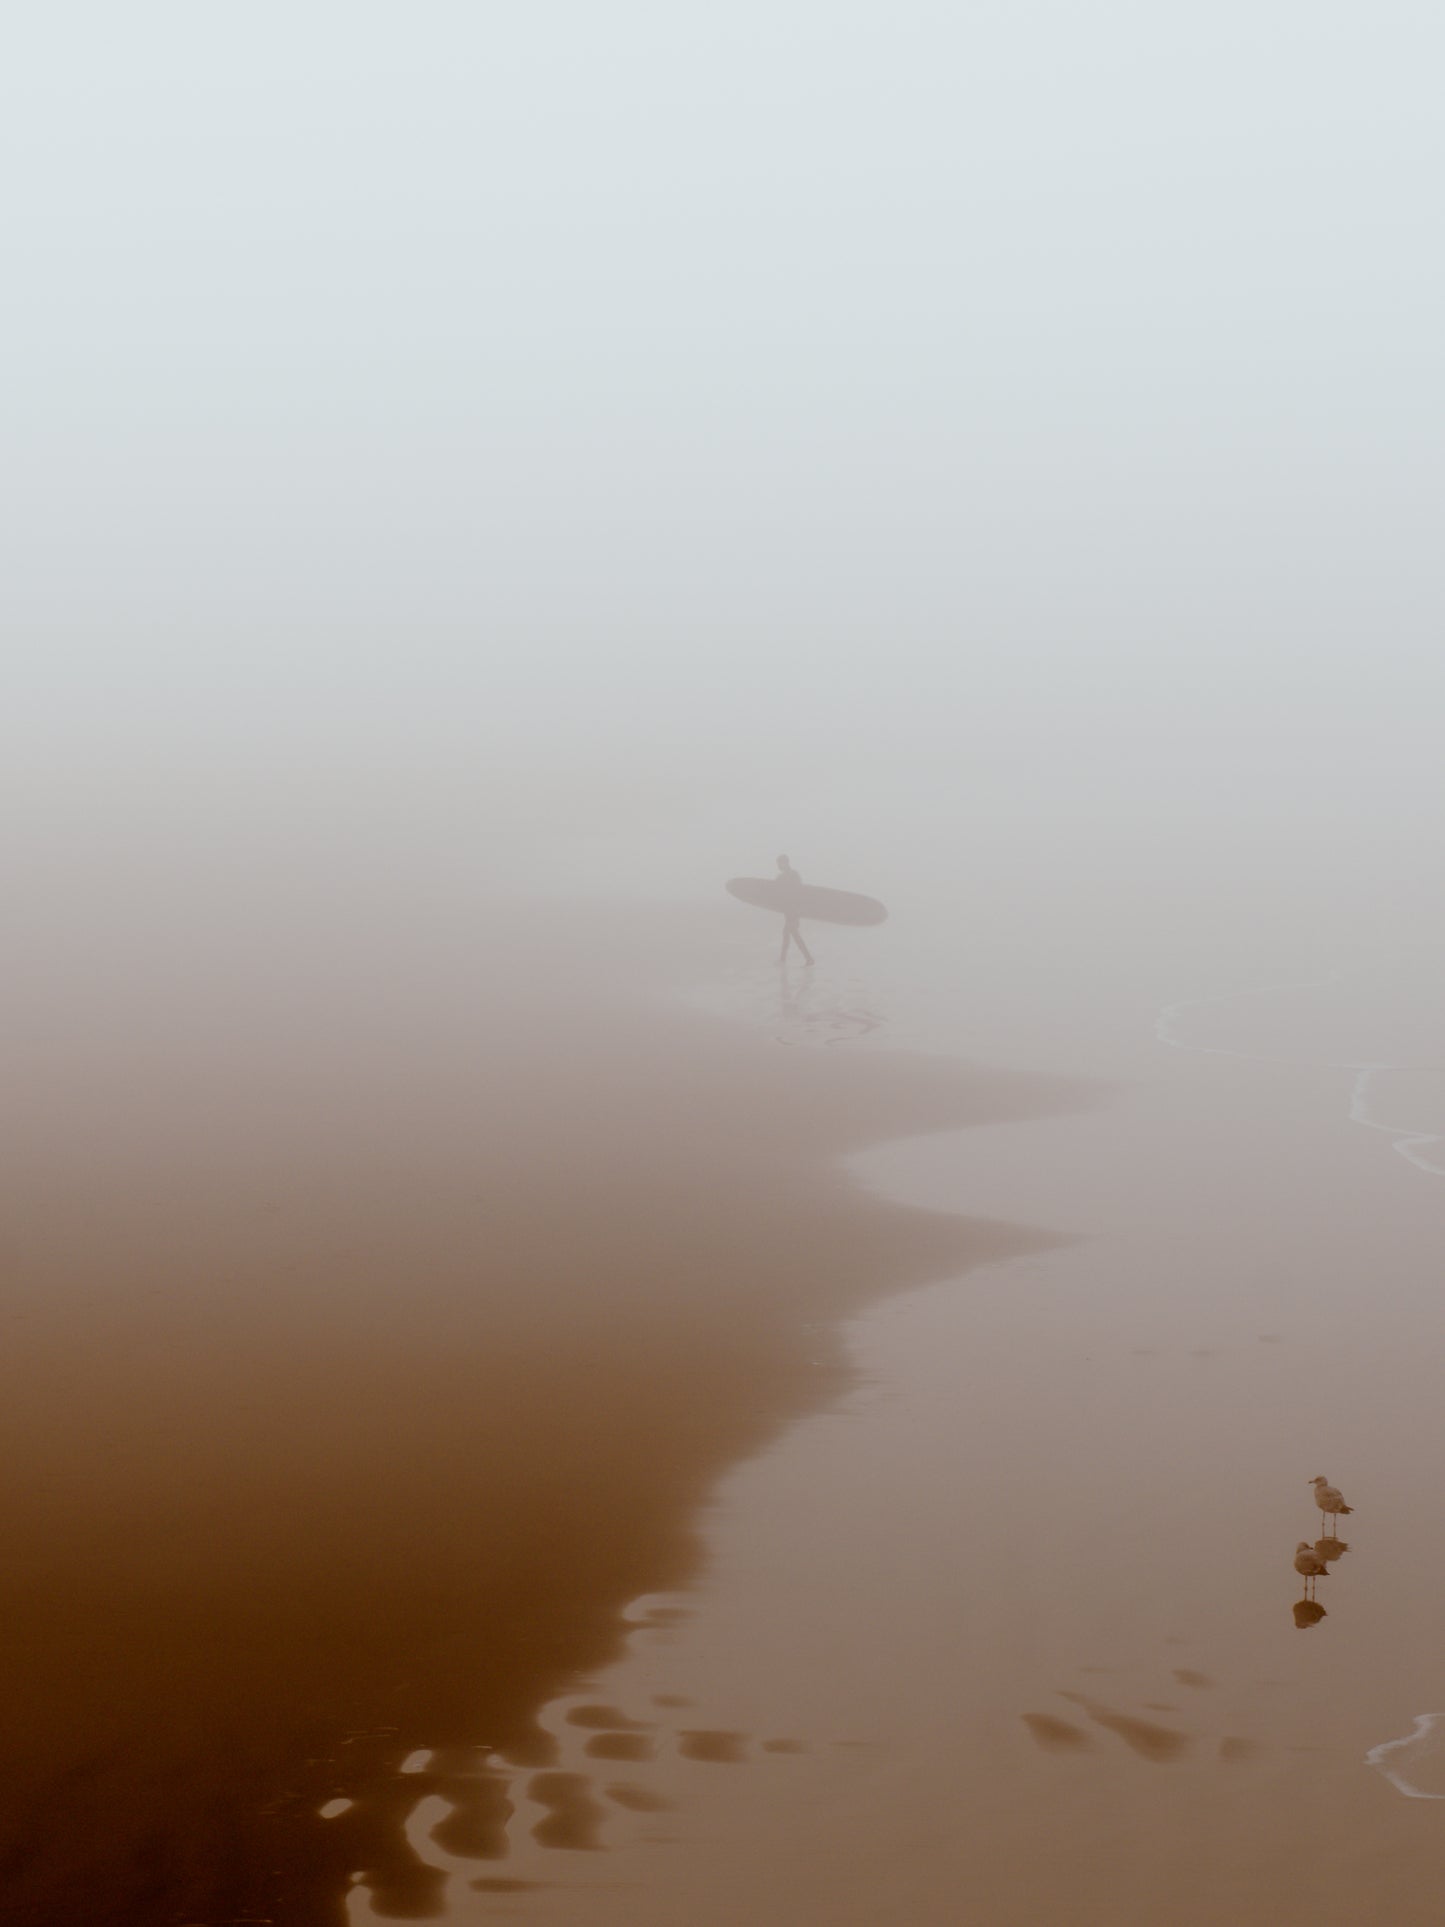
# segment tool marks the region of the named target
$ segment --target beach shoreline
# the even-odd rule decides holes
[[[525,1775],[516,1772],[515,1872],[545,1886],[526,1905],[538,1927],[733,1927],[866,1927],[869,1922],[1180,1922],[1192,1927],[1347,1927],[1376,1907],[1420,1927],[1434,1915],[1433,1811],[1370,1770],[1372,1752],[1438,1697],[1438,1547],[1418,1526],[1429,1505],[1441,1335],[1417,1284],[1435,1246],[1437,1201],[1427,1179],[1349,1121],[1329,1065],[1262,1067],[1251,1059],[1161,1051],[1158,1071],[1091,1109],[888,1142],[849,1161],[856,1179],[879,1200],[1068,1227],[1075,1235],[860,1307],[844,1328],[855,1381],[727,1475],[708,1510],[706,1583],[672,1602],[637,1601],[627,1651],[548,1708],[564,1771],[595,1799],[591,1841],[607,1858],[559,1854]],[[1306,1476],[1323,1468],[1348,1485],[1357,1508],[1319,1595],[1325,1617],[1300,1620],[1292,1548],[1321,1531]],[[428,1854],[435,1809],[420,1808],[412,1838]],[[461,1927],[488,1917],[476,1900],[448,1914]]]
[[[181,971],[162,930],[139,933],[125,983],[105,996],[71,964],[31,1006],[19,1080],[36,1122],[11,1173],[17,1316],[6,1360],[3,1633],[19,1659],[4,1704],[6,1917],[30,1927],[123,1927],[246,1912],[332,1927],[356,1871],[391,1917],[423,1917],[439,1904],[438,1878],[405,1841],[405,1817],[421,1791],[450,1789],[460,1815],[449,1836],[484,1862],[504,1851],[505,1802],[476,1768],[487,1748],[546,1765],[535,1709],[613,1649],[628,1599],[684,1583],[696,1562],[696,1509],[720,1473],[847,1382],[816,1334],[878,1295],[1050,1242],[1050,1233],[891,1206],[866,1195],[842,1166],[863,1145],[1088,1103],[1089,1086],[882,1053],[792,1051],[664,1001],[659,985],[684,981],[723,930],[716,918],[549,907],[469,928],[407,928],[360,948],[320,910],[299,932],[301,971],[244,974],[234,947],[243,906],[231,905]],[[398,1769],[420,1747],[440,1761],[425,1786]]]

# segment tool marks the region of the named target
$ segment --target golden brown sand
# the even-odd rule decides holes
[[[599,1811],[585,1778],[556,1770],[536,1709],[615,1649],[625,1602],[684,1582],[695,1564],[695,1509],[721,1471],[841,1385],[843,1368],[815,1329],[880,1294],[1049,1242],[1041,1233],[882,1203],[843,1174],[840,1158],[878,1140],[1036,1114],[1081,1101],[1080,1088],[889,1055],[793,1051],[666,1005],[659,989],[697,966],[715,930],[644,914],[397,915],[360,893],[347,903],[215,904],[37,935],[20,958],[10,1100],[23,1125],[6,1148],[6,1337],[0,1368],[0,1895],[12,1927],[141,1927],[250,1918],[335,1927],[357,1871],[385,1915],[412,1919],[436,1910],[441,1879],[405,1842],[402,1822],[420,1793],[443,1790],[453,1805],[441,1844],[482,1863],[503,1851],[508,1787],[478,1766],[487,1748],[528,1763],[557,1844],[588,1845]],[[598,1768],[647,1749],[604,1707]],[[734,1740],[698,1726],[690,1743],[698,1760],[726,1757]],[[522,1890],[478,1867],[478,1892]],[[398,1771],[418,1747],[432,1750],[424,1774]]]

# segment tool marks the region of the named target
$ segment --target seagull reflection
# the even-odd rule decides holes
[[[1325,1537],[1315,1541],[1314,1550],[1317,1557],[1328,1564],[1339,1560],[1349,1549],[1348,1543],[1334,1537]]]
[[[1315,1600],[1310,1598],[1303,1598],[1293,1603],[1293,1617],[1297,1629],[1306,1630],[1318,1624],[1326,1615],[1326,1609]]]

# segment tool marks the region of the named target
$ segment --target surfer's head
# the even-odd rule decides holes
[[[777,867],[781,870],[785,871],[791,868],[789,857],[785,854],[776,857]]]

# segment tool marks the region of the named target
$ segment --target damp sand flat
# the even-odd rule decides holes
[[[859,1161],[864,1177],[891,1196],[998,1212],[1086,1234],[865,1310],[848,1332],[862,1383],[728,1478],[709,1515],[707,1583],[663,1614],[641,1601],[625,1658],[572,1689],[647,1727],[651,1756],[626,1772],[621,1801],[596,1769],[599,1852],[550,1871],[559,1888],[528,1915],[548,1927],[663,1927],[682,1918],[706,1927],[863,1927],[863,1923],[1187,1923],[1189,1927],[1343,1927],[1374,1916],[1423,1925],[1438,1915],[1438,1807],[1402,1798],[1363,1758],[1438,1697],[1438,1611],[1445,1561],[1433,1518],[1438,1394],[1445,1344],[1430,1292],[1440,1204],[1426,1179],[1349,1121],[1338,1080],[1168,1059],[1159,1077],[1090,1112],[888,1147]],[[1322,1470],[1351,1484],[1350,1551],[1318,1585],[1326,1618],[1298,1631],[1293,1546],[1316,1523],[1308,1477]],[[565,1760],[577,1759],[587,1732],[564,1697],[545,1716]],[[522,1792],[514,1832],[517,1864],[530,1870],[538,1814]],[[699,1730],[731,1737],[706,1758],[690,1742]],[[449,1918],[482,1920],[458,1891]]]
[[[481,1880],[505,1849],[511,1794],[481,1763],[487,1748],[553,1773],[555,1748],[534,1717],[565,1683],[609,1660],[628,1599],[687,1581],[696,1561],[695,1510],[719,1474],[846,1382],[829,1323],[882,1293],[1050,1243],[1046,1233],[891,1205],[858,1187],[840,1161],[869,1143],[1088,1102],[1083,1087],[904,1058],[791,1053],[664,1005],[657,993],[720,941],[708,920],[540,913],[496,923],[423,905],[245,897],[34,930],[14,960],[19,994],[6,1154],[7,1328],[0,1373],[0,1628],[8,1657],[0,1718],[0,1894],[14,1927],[152,1927],[160,1920],[264,1918],[335,1926],[355,1872],[389,1918],[434,1913],[447,1882],[407,1841],[404,1824],[419,1798],[446,1797],[452,1817],[440,1838]],[[589,1798],[572,1778],[555,1783],[563,1832]],[[633,1762],[604,1756],[596,1766],[620,1781]]]

